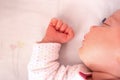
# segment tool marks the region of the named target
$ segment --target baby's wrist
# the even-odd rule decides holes
[[[42,40],[36,43],[50,43],[50,41],[48,40],[43,40],[45,39]]]
[[[50,43],[51,41],[50,40],[46,40],[44,39],[39,42],[44,43]]]
[[[40,41],[36,43],[59,43],[59,42],[49,39],[45,38],[44,38]]]

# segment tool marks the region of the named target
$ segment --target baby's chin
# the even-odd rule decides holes
[[[79,50],[79,56],[83,63],[88,67],[89,66],[88,62],[89,63],[87,60],[89,55],[91,54],[88,54],[89,52],[83,50],[83,48],[82,46]]]
[[[98,58],[102,57],[103,54],[100,53],[103,53],[101,52],[105,50],[101,49],[96,49],[96,47],[86,47],[84,46],[80,48],[79,51],[79,56],[82,61],[89,69],[94,70],[94,69],[90,67],[93,66],[94,64],[94,66],[99,62],[100,62],[102,61]]]

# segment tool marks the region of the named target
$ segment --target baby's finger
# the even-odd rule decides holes
[[[72,28],[70,27],[68,27],[65,32],[68,36],[67,35],[68,39],[69,39],[73,37],[74,37],[74,32]]]
[[[69,30],[69,27],[67,27],[64,33],[68,34]]]
[[[67,27],[65,31],[66,34],[67,32],[67,35],[72,28],[71,27]]]
[[[61,20],[58,20],[58,21],[55,27],[57,31],[58,30],[59,30],[63,23]]]
[[[66,32],[65,31],[68,27],[68,25],[67,24],[63,24],[60,28],[59,30],[62,32]]]
[[[49,25],[55,27],[58,21],[58,19],[56,18],[52,18]]]
[[[73,37],[74,36],[74,32],[72,28],[70,27],[68,31],[68,35],[71,37]]]

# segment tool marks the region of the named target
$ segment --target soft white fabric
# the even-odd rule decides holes
[[[40,44],[36,44],[33,49],[33,51],[30,62],[29,63],[28,68],[29,80],[85,80],[79,73],[79,72],[90,73],[88,69],[84,66],[86,65],[80,64],[71,66],[67,65],[66,68],[63,64],[62,66],[58,61],[59,57],[59,51],[61,47],[61,44],[57,43],[42,43]]]

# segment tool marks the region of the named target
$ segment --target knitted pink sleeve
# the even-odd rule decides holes
[[[34,48],[33,49],[33,53],[31,57],[30,61],[28,65],[28,76],[29,80],[86,80],[78,73],[81,72],[88,72],[88,71],[84,65],[82,64],[71,66],[69,66],[69,65],[65,67],[64,65],[60,65],[60,64],[57,60],[59,57],[59,51],[61,47],[61,44],[57,43],[43,43],[39,44],[35,44]]]

